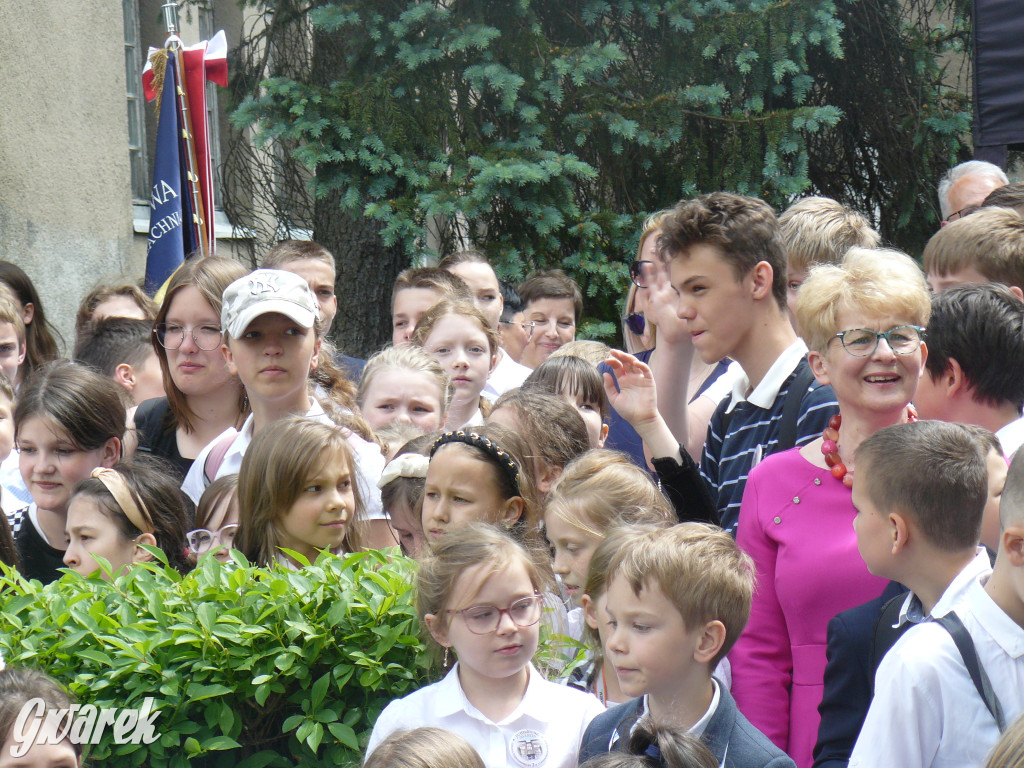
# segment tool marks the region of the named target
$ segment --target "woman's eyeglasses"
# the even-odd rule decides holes
[[[478,635],[490,634],[498,630],[503,615],[507,614],[516,627],[523,628],[535,625],[540,619],[542,612],[542,598],[539,594],[521,598],[511,603],[507,609],[499,609],[496,605],[482,604],[451,612],[462,617],[469,631]]]
[[[186,538],[189,550],[196,555],[203,555],[210,551],[216,546],[220,546],[226,549],[231,549],[238,527],[237,523],[224,526],[216,531],[212,531],[205,529],[198,529],[187,532]]]
[[[199,349],[206,351],[211,351],[220,347],[223,339],[223,333],[221,327],[217,325],[202,325],[191,328],[175,324],[161,323],[154,327],[153,332],[161,346],[169,350],[178,350],[184,341],[186,333],[190,333],[194,342]]]
[[[500,324],[510,326],[520,326],[526,334],[527,341],[531,340],[535,328],[537,324],[533,322],[522,322],[500,321]]]
[[[891,328],[885,332],[878,332],[871,329],[853,329],[837,333],[834,337],[839,338],[846,352],[855,357],[867,357],[874,353],[880,340],[884,338],[892,352],[896,355],[901,356],[914,353],[921,345],[924,328],[912,325],[904,325]]]

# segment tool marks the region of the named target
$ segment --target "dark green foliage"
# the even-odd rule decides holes
[[[624,266],[634,255],[637,230],[645,214],[700,191],[724,188],[765,197],[778,205],[807,186],[805,135],[840,119],[838,109],[808,103],[807,53],[812,47],[839,55],[839,29],[832,0],[734,0],[662,2],[529,2],[525,0],[456,0],[452,2],[373,2],[316,5],[308,14],[316,30],[311,70],[331,73],[330,79],[272,77],[234,113],[236,126],[258,123],[262,140],[285,141],[315,174],[312,193],[321,200],[334,193],[344,210],[378,220],[384,243],[402,243],[409,256],[452,249],[460,238],[475,243],[493,258],[502,276],[516,280],[538,266],[563,266],[584,285],[588,319],[612,319],[626,284]],[[444,221],[436,243],[428,242],[424,232]]]
[[[138,709],[147,695],[155,698],[157,741],[150,745],[114,745],[109,727],[102,743],[88,752],[91,764],[107,766],[220,766],[240,768],[263,766],[357,766],[376,715],[394,698],[404,695],[423,683],[427,661],[412,603],[412,561],[373,552],[340,558],[328,555],[300,571],[248,567],[236,552],[240,564],[225,566],[208,557],[199,570],[185,577],[162,565],[137,566],[114,583],[68,576],[46,587],[26,582],[5,567],[0,582],[0,652],[8,665],[34,666],[50,674],[72,690],[81,704]]]
[[[287,151],[315,173],[310,188],[318,203],[378,222],[383,245],[402,247],[409,258],[432,257],[471,242],[488,253],[502,277],[516,282],[536,267],[563,266],[585,290],[586,335],[611,336],[627,283],[626,273],[644,216],[695,194],[723,189],[762,197],[780,209],[813,186],[882,219],[884,234],[901,242],[923,202],[935,171],[957,153],[957,137],[966,127],[964,107],[939,86],[938,56],[952,45],[929,32],[913,33],[893,1],[801,0],[444,0],[355,0],[341,4],[314,2],[307,15],[314,32],[312,50],[270,57],[288,70],[242,68],[235,126],[257,126],[259,140]],[[249,3],[264,11],[272,4],[280,39],[300,26],[306,7],[285,1]],[[851,67],[842,57],[844,44],[892,54],[875,68]],[[879,22],[894,33],[872,42],[873,25],[852,23],[879,13],[895,15]],[[890,131],[860,125],[862,106]],[[921,158],[901,165],[871,158]],[[844,120],[843,110],[858,111],[858,124]],[[911,6],[933,7],[942,0],[916,0]],[[893,80],[871,80],[877,70]],[[346,243],[325,243],[338,253]]]
[[[814,101],[838,106],[845,115],[837,126],[819,132],[809,139],[809,174],[813,191],[839,200],[873,218],[884,240],[916,256],[940,224],[936,185],[948,168],[972,156],[962,139],[970,134],[971,109],[967,95],[966,51],[969,34],[967,3],[959,0],[845,0],[838,4],[838,17],[843,24],[844,59],[840,60],[813,52],[809,63],[815,75]]]

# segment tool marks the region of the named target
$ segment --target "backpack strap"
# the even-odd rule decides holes
[[[902,605],[908,597],[908,593],[904,592],[890,599],[884,606],[875,624],[870,657],[870,680],[872,697],[874,692],[875,675],[880,664],[887,651],[894,646],[898,639],[910,629],[914,624],[909,621],[898,627],[894,626],[899,620]]]
[[[794,447],[797,439],[797,425],[803,398],[814,379],[813,373],[808,365],[804,365],[796,374],[791,383],[785,397],[780,423],[779,435],[776,452],[784,451]]]
[[[208,454],[204,463],[203,480],[204,478],[204,487],[208,487],[215,479],[229,449],[237,438],[240,433],[236,432],[235,433],[226,435],[216,443]]]
[[[1000,733],[1004,732],[1006,728],[1005,718],[999,700],[992,688],[990,680],[980,663],[973,640],[961,620],[953,611],[935,620],[949,632],[960,654],[974,685],[986,707],[995,720]]]

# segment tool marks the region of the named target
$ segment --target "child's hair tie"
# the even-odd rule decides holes
[[[427,468],[429,464],[429,458],[417,453],[408,453],[396,457],[386,465],[376,486],[381,489],[397,478],[426,478]]]
[[[462,443],[479,448],[495,458],[506,474],[510,481],[515,495],[521,495],[519,480],[519,466],[511,456],[490,439],[470,431],[458,430],[444,433],[435,440],[430,452],[431,459],[440,446],[452,443]]]
[[[100,467],[92,470],[91,477],[100,481],[112,496],[125,515],[137,530],[143,533],[154,533],[155,531],[151,518],[144,504],[141,500],[137,503],[124,477],[114,469]]]

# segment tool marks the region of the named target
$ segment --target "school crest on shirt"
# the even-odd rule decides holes
[[[543,765],[548,754],[548,747],[544,735],[532,729],[523,729],[516,732],[513,736],[510,743],[510,750],[517,763],[527,768]]]

